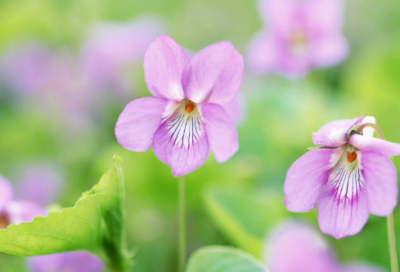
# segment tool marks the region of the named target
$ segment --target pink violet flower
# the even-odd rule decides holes
[[[253,71],[257,73],[278,73],[290,78],[297,78],[305,76],[312,69],[334,65],[344,60],[348,54],[348,44],[341,31],[343,18],[343,0],[260,0],[260,9],[262,18],[267,26],[255,36],[249,47],[249,64]]]
[[[152,147],[157,158],[171,167],[174,176],[184,175],[200,167],[206,159],[211,148],[218,163],[229,159],[238,149],[238,136],[234,123],[223,107],[234,99],[238,93],[241,86],[243,75],[243,59],[230,42],[226,41],[213,44],[201,50],[190,59],[180,45],[168,36],[162,35],[149,45],[144,58],[144,68],[146,84],[153,97],[140,98],[129,103],[120,115],[115,128],[116,139],[126,149],[142,153]]]
[[[32,221],[34,217],[39,216],[46,216],[46,211],[41,207],[37,204],[32,202],[26,201],[13,201],[14,192],[12,186],[4,177],[0,176],[0,229],[5,229],[11,224],[19,224],[24,222],[28,222]]]
[[[290,221],[279,225],[269,236],[266,243],[266,264],[270,272],[334,272],[383,272],[384,270],[373,266],[362,263],[356,263],[348,265],[342,265],[338,263],[329,246],[325,239],[312,227],[305,223]]]
[[[375,124],[375,117],[362,117],[351,120],[342,120],[330,122],[321,128],[318,132],[313,134],[313,141],[315,145],[322,146],[308,152],[294,162],[288,171],[284,185],[285,203],[288,210],[294,212],[307,212],[314,209],[318,201],[318,220],[321,231],[338,239],[358,233],[366,223],[370,213],[379,216],[389,216],[397,204],[398,189],[397,184],[397,171],[389,157],[400,155],[400,145],[373,137],[374,130],[369,127],[363,129],[360,135],[353,130],[363,124]]]
[[[81,272],[99,272],[103,271],[104,267],[100,259],[96,256],[88,252],[82,251],[77,251],[75,252],[71,252],[55,254],[41,256],[37,256],[28,258],[28,264],[30,271],[35,272],[52,272],[56,271]]]

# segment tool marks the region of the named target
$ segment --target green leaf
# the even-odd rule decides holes
[[[214,189],[207,192],[205,198],[210,215],[222,232],[235,244],[260,259],[262,253],[266,232],[277,222],[278,222],[288,214],[283,204],[279,205],[276,203],[284,203],[280,196],[271,193],[265,194],[260,194],[240,192],[229,192]]]
[[[190,260],[186,271],[189,272],[258,272],[265,272],[263,265],[250,255],[240,250],[228,247],[216,246],[212,246],[203,248],[194,253]]]
[[[25,256],[43,255],[78,250],[86,250],[98,255],[112,271],[126,271],[131,264],[129,255],[126,249],[124,224],[125,218],[123,206],[124,202],[124,183],[121,165],[122,161],[118,156],[114,156],[112,169],[102,177],[99,183],[81,196],[74,207],[64,209],[59,212],[52,212],[46,217],[35,217],[32,222],[18,225],[11,225],[5,230],[0,230],[0,252],[16,255]]]

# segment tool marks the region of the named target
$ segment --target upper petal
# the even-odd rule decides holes
[[[317,132],[312,134],[313,144],[317,145],[329,147],[337,147],[341,146],[347,142],[347,132],[354,126],[362,122],[363,118],[364,117],[360,117],[360,118],[340,120],[331,122],[325,125]]]
[[[205,129],[210,147],[217,161],[221,163],[227,160],[233,156],[237,151],[239,147],[238,138],[238,134],[235,126],[233,122],[229,116],[221,106],[216,104],[207,103],[199,105],[199,106],[203,120]]]
[[[144,59],[144,67],[145,79],[148,89],[154,96],[166,98],[178,101],[184,98],[184,94],[181,83],[182,73],[189,61],[186,53],[181,46],[168,36],[160,35],[155,41],[150,44],[146,51]]]
[[[11,183],[6,180],[5,178],[0,175],[0,212],[13,198],[13,194],[14,196],[13,189]]]
[[[223,105],[231,101],[238,93],[242,83],[243,75],[243,58],[235,49],[231,43],[227,41],[217,43],[213,44],[203,49],[192,58],[189,65],[185,69],[183,73],[182,82],[186,98],[197,103],[206,102],[219,104]]]
[[[148,97],[137,99],[127,104],[118,119],[115,129],[115,134],[119,144],[125,148],[133,151],[140,152],[148,150],[152,144],[154,134],[160,125],[164,116],[167,111],[168,106],[173,106],[174,102],[163,98]]]
[[[361,231],[368,219],[369,214],[366,189],[366,185],[357,159],[354,163],[349,163],[347,159],[347,152],[345,152],[332,171],[330,172],[328,181],[321,194],[318,206],[318,221],[322,232],[333,236],[338,239],[355,234]],[[360,158],[360,152],[357,152],[357,157]]]
[[[362,156],[361,161],[362,171],[365,181],[368,200],[368,206],[370,213],[380,216],[387,216],[392,213],[397,204],[398,189],[397,182],[397,172],[395,167],[391,160],[385,156],[379,155],[372,152],[361,152]]]
[[[381,139],[377,138],[373,138],[356,134],[355,134],[350,138],[349,143],[358,149],[364,151],[372,152],[389,157],[393,156],[397,156],[400,155],[400,144],[394,143]]]
[[[177,109],[157,130],[154,135],[153,144],[153,150],[158,159],[167,164],[171,167],[174,176],[181,176],[189,173],[201,166],[205,161],[209,152],[209,147],[206,135],[200,115],[195,108],[192,116],[185,115],[185,109]]]
[[[328,179],[329,171],[333,168],[336,158],[342,151],[326,149],[316,149],[306,153],[292,164],[287,173],[284,185],[285,200],[284,202],[287,209],[293,212],[306,212],[315,208],[317,202],[323,187]]]

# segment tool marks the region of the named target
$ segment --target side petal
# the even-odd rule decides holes
[[[394,143],[381,139],[368,137],[356,134],[355,134],[350,138],[349,143],[358,149],[364,151],[368,152],[372,152],[389,157],[393,156],[397,156],[400,155],[400,144]]]
[[[231,101],[238,93],[242,83],[243,75],[243,58],[236,50],[231,43],[227,41],[217,43],[213,44],[203,49],[192,58],[189,65],[184,69],[182,80],[182,84],[185,91],[185,97],[190,100],[197,103],[206,102],[219,104],[223,105]]]
[[[356,234],[361,231],[368,219],[369,214],[367,198],[366,187],[360,165],[354,167],[355,161],[351,166],[347,161],[347,153],[344,154],[335,167],[330,173],[328,181],[322,192],[318,206],[318,220],[320,228],[323,233],[331,235],[337,239]],[[361,153],[356,152],[359,159]]]
[[[207,103],[199,105],[200,110],[203,120],[205,129],[210,147],[216,159],[219,163],[227,161],[230,158],[236,153],[239,147],[238,138],[238,134],[235,126],[233,122],[229,116],[221,106],[214,104]]]
[[[317,132],[312,135],[313,144],[329,147],[337,147],[341,146],[347,142],[347,133],[349,129],[358,124],[362,122],[363,118],[364,117],[360,117],[360,118],[340,120],[331,122],[325,125]]]
[[[362,156],[361,161],[363,175],[365,180],[368,202],[369,211],[373,214],[380,216],[387,216],[392,213],[397,204],[398,189],[397,182],[397,172],[395,167],[391,160],[385,156],[380,155],[370,152],[361,152]]]
[[[189,173],[200,167],[205,161],[209,152],[209,147],[207,138],[200,115],[197,113],[190,118],[182,112],[176,112],[164,122],[157,130],[154,135],[153,142],[153,149],[157,158],[171,167],[174,176],[181,176]]]
[[[125,148],[132,151],[141,152],[148,150],[151,146],[154,134],[160,125],[169,105],[174,104],[174,102],[163,98],[148,97],[137,99],[127,104],[118,119],[115,129],[115,134],[119,144]]]
[[[256,35],[250,43],[248,51],[248,59],[247,57],[249,67],[253,73],[258,74],[265,74],[273,71],[277,69],[277,50],[275,50],[275,45],[274,40],[270,34],[264,30],[261,32],[256,34]]]
[[[0,175],[0,212],[13,198],[14,194],[12,186],[10,182]]]
[[[333,168],[334,164],[332,161],[336,158],[341,151],[326,149],[316,149],[306,153],[291,165],[287,173],[284,185],[285,200],[284,203],[288,210],[294,212],[307,212],[314,209],[322,190],[328,179],[329,171]]]
[[[18,224],[22,223],[31,222],[35,216],[45,216],[48,214],[47,213],[42,207],[37,204],[32,202],[18,201],[14,201],[8,204],[5,210],[5,211],[8,217],[10,224]]]
[[[325,67],[334,65],[339,63],[343,61],[347,57],[349,53],[349,49],[348,42],[342,34],[336,33],[338,34],[329,35],[323,38],[319,39],[312,43],[311,54],[312,62],[314,66],[319,67]]]
[[[186,53],[181,46],[168,36],[160,35],[155,41],[150,44],[146,51],[144,59],[144,67],[145,79],[148,89],[154,96],[166,98],[178,101],[182,100],[184,98],[184,94],[181,83],[182,73],[189,61]]]

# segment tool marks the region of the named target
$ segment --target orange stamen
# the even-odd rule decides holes
[[[0,215],[0,229],[6,229],[8,225],[8,220],[4,217]]]
[[[195,106],[195,104],[193,102],[189,101],[188,101],[185,106],[185,110],[188,114],[192,112],[194,110]]]
[[[354,150],[353,152],[347,152],[347,158],[349,163],[350,163],[354,162],[357,158],[357,154]]]

